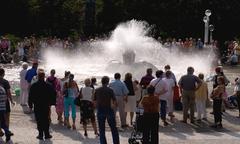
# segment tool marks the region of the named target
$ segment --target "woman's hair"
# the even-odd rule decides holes
[[[171,71],[167,70],[169,71],[166,71],[166,77],[169,78],[170,78],[171,74]]]
[[[205,74],[201,73],[197,76],[202,80],[204,79],[204,75]]]
[[[147,88],[148,95],[149,94],[154,94],[155,90],[155,87],[151,85]]]
[[[69,71],[65,71],[64,76],[66,77],[70,75],[72,73]]]
[[[130,73],[126,73],[125,76],[125,81],[132,80],[132,74]]]
[[[84,80],[85,87],[86,86],[90,86],[91,82],[90,78],[88,78]]]
[[[97,82],[97,80],[94,76],[93,78],[92,76],[91,81],[92,84]]]

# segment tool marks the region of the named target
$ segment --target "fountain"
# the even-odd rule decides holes
[[[176,75],[177,79],[183,74],[185,74],[188,66],[194,66],[196,73],[201,72],[207,75],[211,70],[211,64],[215,57],[213,52],[209,49],[202,51],[195,51],[191,53],[183,53],[176,48],[171,50],[162,46],[163,45],[149,35],[152,29],[146,22],[140,21],[132,20],[127,22],[119,24],[110,34],[110,36],[105,38],[83,43],[79,43],[78,49],[68,52],[59,48],[44,48],[42,55],[43,63],[39,66],[44,68],[48,74],[51,69],[56,69],[56,74],[58,77],[62,77],[65,70],[69,70],[75,74],[77,80],[82,80],[85,78],[93,76],[99,77],[106,75],[113,77],[113,73],[118,72],[122,74],[129,72],[133,73],[133,78],[140,79],[144,75],[147,68],[153,68],[153,72],[157,69],[163,69],[164,65],[169,64],[172,70]],[[19,66],[14,68],[7,69],[7,78],[10,80],[15,80],[18,76]]]

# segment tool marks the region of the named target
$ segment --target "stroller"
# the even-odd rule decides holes
[[[133,124],[133,132],[132,130],[131,136],[128,140],[128,143],[131,144],[139,144],[139,140],[140,141],[142,142],[142,138],[143,126],[143,115],[144,109],[142,108],[137,107],[136,112],[136,118],[134,123]]]

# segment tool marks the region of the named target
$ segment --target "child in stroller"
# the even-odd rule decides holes
[[[133,124],[133,130],[129,139],[128,140],[129,144],[139,144],[139,140],[140,141],[142,142],[142,138],[143,126],[143,114],[144,110],[143,107],[138,106],[136,109],[136,115],[135,122]]]

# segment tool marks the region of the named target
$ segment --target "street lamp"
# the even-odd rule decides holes
[[[210,19],[209,18],[211,14],[211,10],[207,9],[205,12],[205,16],[204,16],[203,20],[205,24],[204,40],[204,43],[207,44],[208,43],[209,29],[209,23]]]
[[[210,36],[210,43],[212,43],[213,39],[212,34],[214,30],[214,26],[211,24],[210,26],[209,24]]]

